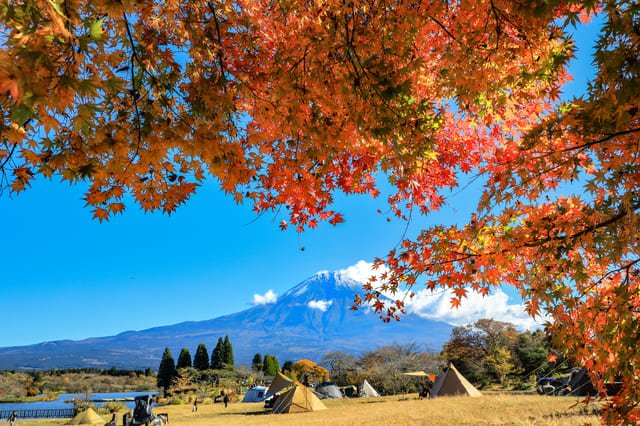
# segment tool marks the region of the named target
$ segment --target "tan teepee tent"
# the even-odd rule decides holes
[[[67,423],[69,425],[97,425],[95,424],[103,425],[105,424],[105,420],[95,412],[92,408],[89,408],[84,411],[78,414]]]
[[[317,411],[326,409],[326,407],[314,393],[311,389],[304,386],[296,385],[279,396],[275,402],[273,408],[273,413],[295,413]]]
[[[466,395],[474,397],[478,397],[483,395],[450,363],[448,369],[437,377],[433,388],[431,392],[431,397],[458,395]]]
[[[278,372],[267,390],[265,394],[265,399],[293,385],[294,381],[286,376],[280,372]]]

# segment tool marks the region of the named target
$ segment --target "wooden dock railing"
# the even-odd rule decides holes
[[[75,411],[73,408],[68,408],[66,409],[37,409],[15,410],[0,410],[0,420],[5,420],[15,411],[17,414],[17,420],[28,418],[32,419],[49,418],[70,418],[74,417]]]

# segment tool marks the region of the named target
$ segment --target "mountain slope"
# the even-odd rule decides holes
[[[187,322],[139,331],[129,331],[113,336],[87,339],[79,341],[66,340],[19,347],[0,348],[0,369],[93,367],[106,368],[113,366],[120,368],[157,368],[164,348],[168,346],[176,357],[182,347],[187,347],[193,352],[199,343],[203,343],[212,351],[219,336],[229,335],[233,345],[236,362],[248,364],[256,352],[274,354],[281,360],[308,358],[319,360],[326,352],[338,350],[355,354],[383,345],[394,343],[415,342],[435,351],[448,339],[452,326],[445,323],[428,320],[409,313],[399,322],[384,323],[368,309],[350,310],[355,294],[361,292],[361,284],[337,272],[321,272],[304,281],[281,296],[276,303],[256,306],[244,311],[206,321]]]

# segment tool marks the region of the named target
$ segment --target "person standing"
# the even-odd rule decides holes
[[[111,420],[108,423],[107,422],[105,426],[117,426],[117,414],[113,412]]]
[[[195,415],[196,413],[197,415],[198,407],[197,397],[194,401],[192,411]]]
[[[11,426],[15,426],[14,425],[16,421],[18,416],[17,411],[13,411],[10,416],[9,416],[7,420]]]
[[[225,408],[227,408],[228,403],[229,401],[229,397],[227,393],[225,393],[223,400]]]

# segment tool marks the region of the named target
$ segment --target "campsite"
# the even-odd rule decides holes
[[[322,400],[328,409],[321,411],[281,415],[265,414],[262,403],[233,403],[225,410],[223,404],[207,404],[200,407],[197,415],[192,414],[189,404],[165,406],[155,410],[169,413],[169,425],[186,426],[202,426],[215,424],[236,425],[333,425],[331,426],[364,424],[371,425],[509,425],[520,424],[565,425],[570,426],[599,424],[598,415],[593,412],[593,407],[574,406],[578,399],[569,397],[557,398],[534,395],[504,395],[496,394],[486,395],[482,398],[450,397],[431,400],[418,399],[416,393],[407,395],[376,398],[363,398]],[[50,426],[63,426],[67,421],[25,421],[17,425]]]
[[[70,395],[74,410],[63,420],[31,420],[33,413],[19,412],[20,424],[106,424],[110,419],[115,425],[136,426],[146,424],[164,426],[169,418],[171,424],[198,425],[222,421],[226,424],[410,424],[510,424],[516,422],[552,424],[585,424],[598,421],[596,405],[575,404],[593,391],[583,370],[563,361],[553,364],[541,363],[529,375],[521,368],[508,375],[501,385],[494,365],[487,362],[483,371],[469,368],[470,354],[456,361],[446,361],[465,348],[453,337],[468,329],[460,326],[440,354],[421,351],[416,345],[396,345],[381,347],[357,357],[331,351],[317,364],[312,360],[285,361],[281,366],[274,355],[255,353],[251,368],[234,364],[232,338],[220,337],[209,362],[206,344],[199,344],[192,361],[189,349],[183,347],[176,365],[169,349],[165,350],[157,372],[149,371],[88,370],[78,379],[92,383],[100,380],[113,381],[109,374],[136,376],[141,384],[148,379],[145,374],[155,376],[156,386],[149,387],[149,393],[139,392],[130,398],[108,399],[90,393]],[[30,378],[40,392],[45,391],[58,371],[33,376],[22,373],[2,373],[6,385]],[[541,334],[515,333],[509,324],[484,320],[477,323],[476,327],[489,327],[495,335],[505,334],[518,343]],[[518,360],[522,366],[528,364],[529,357]],[[6,419],[6,412],[0,411],[0,420]],[[491,383],[484,383],[482,377],[488,378]],[[515,358],[519,352],[512,348]]]
[[[190,404],[156,405],[151,395],[135,397],[136,406],[133,411],[125,410],[101,416],[91,408],[81,410],[71,419],[33,421],[26,419],[20,424],[46,426],[73,424],[100,425],[119,425],[139,425],[146,424],[161,426],[171,423],[177,425],[206,425],[220,422],[231,425],[257,424],[262,425],[343,425],[364,424],[397,425],[429,424],[456,425],[542,424],[549,425],[581,425],[598,423],[598,406],[581,404],[579,398],[567,396],[520,394],[514,392],[480,391],[451,364],[435,377],[423,371],[403,373],[408,377],[434,384],[428,395],[408,393],[382,397],[366,379],[357,388],[357,396],[347,398],[333,382],[315,383],[309,386],[278,372],[267,386],[253,386],[243,395],[234,395],[233,403],[215,403],[216,399],[205,399],[196,409]]]

